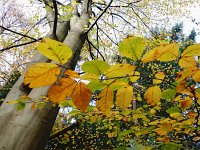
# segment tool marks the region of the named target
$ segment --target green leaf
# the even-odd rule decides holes
[[[116,65],[112,65],[104,74],[105,76],[109,78],[122,77],[126,77],[128,75],[134,75],[135,73],[136,66],[133,66],[129,64],[114,64]]]
[[[93,91],[91,92],[95,92],[95,91],[103,88],[106,84],[104,84],[98,80],[93,80],[95,81],[91,81],[87,86]]]
[[[175,96],[176,92],[175,90],[171,89],[167,89],[165,90],[161,93],[161,97],[164,99],[169,100],[173,100]]]
[[[17,105],[17,110],[21,110],[25,108],[25,103],[19,102]]]
[[[144,39],[139,37],[132,36],[127,38],[126,38],[122,40],[122,41],[119,45],[119,51],[121,55],[126,57],[129,58],[133,59],[135,61],[139,60],[141,57],[146,46],[145,41]]]
[[[169,114],[180,113],[182,111],[177,107],[172,107],[168,109],[165,111]]]
[[[94,60],[92,61],[86,62],[82,65],[81,69],[85,72],[92,74],[100,75],[104,72],[109,68],[109,66],[106,62],[98,60]]]
[[[41,54],[54,61],[62,64],[65,64],[72,55],[72,52],[71,48],[70,48],[66,45],[60,42],[47,38],[43,38],[42,40],[43,41],[39,43],[37,49]]]
[[[183,148],[183,146],[182,145],[170,142],[168,143],[163,143],[161,149],[162,150],[177,150],[181,148]]]
[[[200,94],[200,88],[198,88],[194,91]]]

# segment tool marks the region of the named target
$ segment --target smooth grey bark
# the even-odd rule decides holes
[[[50,134],[52,127],[57,115],[59,108],[57,107],[53,107],[50,103],[46,104],[44,108],[40,109],[32,110],[31,107],[31,103],[27,104],[23,110],[17,111],[14,105],[8,104],[6,103],[10,100],[15,100],[19,99],[21,95],[24,95],[23,91],[21,91],[19,87],[23,83],[24,73],[22,75],[13,87],[7,96],[4,102],[0,108],[0,150],[38,150],[43,149],[48,138]],[[63,43],[67,44],[73,51],[73,56],[65,65],[66,68],[74,68],[79,58],[81,49],[84,43],[86,37],[85,32],[85,27],[88,26],[89,22],[90,11],[88,6],[91,6],[90,0],[84,0],[82,6],[82,10],[80,18],[77,13],[77,6],[73,6],[74,11],[72,12],[72,16],[70,19],[70,31],[69,26],[61,24],[56,28],[58,28],[57,33],[58,39],[64,40]],[[42,95],[46,96],[50,86],[46,86],[32,89],[28,96],[33,100],[40,99]],[[29,65],[34,63],[41,62],[47,62],[48,60],[43,56],[38,53],[36,53],[31,61]],[[64,39],[63,34],[68,34]]]

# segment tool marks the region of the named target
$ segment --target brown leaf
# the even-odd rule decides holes
[[[96,105],[99,110],[103,112],[103,114],[108,115],[110,114],[110,110],[113,106],[113,99],[114,97],[112,89],[110,87],[106,86],[100,93],[96,98],[97,98],[97,102]]]
[[[80,82],[76,84],[75,88],[74,88],[71,96],[72,98],[72,100],[75,106],[82,111],[85,112],[89,104],[89,103],[91,96],[92,95],[90,90],[85,83],[81,82]]]
[[[58,103],[58,104],[62,101],[66,99],[66,96],[70,97],[73,90],[76,85],[76,81],[73,80],[69,78],[61,78],[60,81],[60,85],[55,83],[50,89],[49,88],[48,95],[49,99],[53,101],[54,102]]]

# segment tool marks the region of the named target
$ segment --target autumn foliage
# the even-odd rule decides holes
[[[151,149],[155,142],[164,143],[164,147],[168,143],[174,147],[181,148],[181,145],[177,146],[176,143],[184,145],[188,138],[194,138],[194,142],[199,140],[199,118],[200,92],[199,88],[200,76],[200,72],[198,60],[198,56],[200,56],[200,44],[195,44],[187,47],[181,52],[179,43],[171,43],[167,42],[156,45],[147,39],[133,36],[129,36],[120,42],[118,51],[123,59],[122,63],[118,63],[110,65],[103,61],[99,60],[94,60],[84,63],[81,67],[82,72],[76,72],[63,67],[64,64],[70,59],[72,52],[69,47],[59,42],[45,38],[38,44],[38,51],[45,56],[52,60],[52,63],[42,63],[32,64],[26,74],[24,80],[24,84],[28,84],[30,88],[34,88],[38,87],[52,85],[49,90],[47,99],[56,104],[62,106],[63,102],[67,101],[71,101],[75,107],[83,112],[94,113],[93,121],[94,123],[100,114],[107,117],[116,116],[120,120],[124,122],[130,122],[135,126],[129,126],[128,131],[124,134],[123,138],[132,135],[128,138],[140,139],[137,142]],[[87,110],[90,101],[95,101],[95,105],[92,110]],[[119,131],[113,129],[112,136],[117,137]],[[149,142],[144,142],[144,140],[149,139]]]

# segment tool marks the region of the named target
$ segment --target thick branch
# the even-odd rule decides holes
[[[56,0],[53,0],[54,9],[55,17],[54,15],[54,20],[53,33],[55,39],[58,40],[56,32],[57,30],[58,14],[58,12]]]

